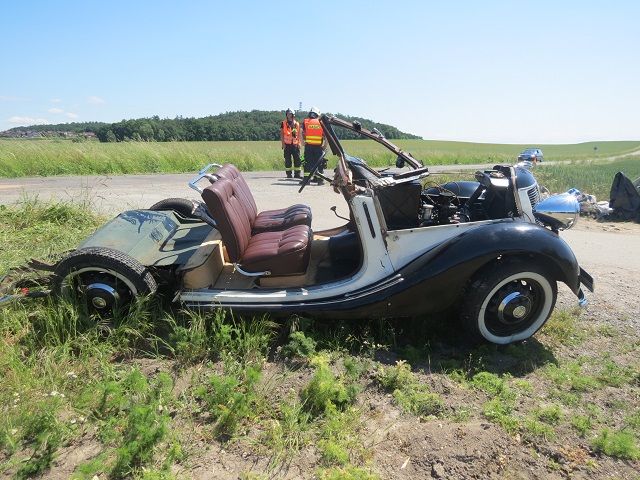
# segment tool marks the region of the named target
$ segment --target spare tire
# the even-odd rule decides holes
[[[174,211],[184,217],[189,218],[198,218],[193,213],[195,209],[195,205],[193,201],[182,198],[170,198],[159,201],[148,208],[153,211],[170,210]]]
[[[58,263],[54,271],[52,294],[64,296],[73,295],[86,302],[89,309],[102,315],[110,315],[118,308],[127,307],[129,303],[139,296],[154,294],[158,288],[155,280],[150,271],[136,260],[123,252],[112,249],[100,247],[89,247],[73,251]]]

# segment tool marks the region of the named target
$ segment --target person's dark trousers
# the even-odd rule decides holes
[[[304,148],[304,166],[305,178],[308,177],[310,172],[316,163],[323,153],[323,149],[321,145],[310,145],[306,144]],[[323,174],[324,170],[324,160],[316,172]],[[315,177],[313,180],[317,181],[319,185],[325,182],[319,177]]]
[[[302,169],[301,164],[300,150],[299,145],[289,144],[285,144],[284,152],[285,168],[287,178],[292,178],[292,156],[293,158],[293,170],[295,178],[300,178]]]

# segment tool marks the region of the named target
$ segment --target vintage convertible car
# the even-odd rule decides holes
[[[100,229],[53,267],[53,293],[74,292],[99,313],[106,313],[140,295],[168,292],[173,301],[190,308],[228,308],[238,312],[335,318],[410,317],[444,311],[456,311],[470,336],[500,345],[530,338],[548,320],[556,302],[557,282],[564,282],[582,303],[586,303],[581,284],[593,292],[593,280],[579,265],[570,247],[559,236],[558,231],[574,224],[580,211],[573,195],[559,195],[540,202],[538,185],[530,170],[503,164],[475,174],[475,181],[451,182],[423,189],[422,181],[430,172],[419,161],[385,139],[381,133],[329,115],[319,118],[325,131],[330,151],[338,160],[330,186],[346,200],[351,215],[342,226],[322,231],[311,231],[312,212],[305,204],[258,213],[251,189],[234,165],[207,165],[189,184],[201,193],[203,202],[169,198],[146,210],[125,211]],[[345,151],[337,133],[344,128],[384,145],[397,157],[396,166],[405,169],[377,171]]]

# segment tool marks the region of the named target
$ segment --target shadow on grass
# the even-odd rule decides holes
[[[462,372],[469,377],[480,371],[522,376],[556,360],[552,351],[534,338],[511,345],[471,344],[465,339],[457,322],[446,316],[408,319],[352,320],[314,320],[295,316],[274,321],[266,317],[244,317],[220,310],[205,312],[187,311],[174,308],[165,301],[144,299],[123,312],[119,312],[112,318],[101,318],[66,301],[45,301],[37,308],[16,308],[16,329],[26,321],[30,324],[29,333],[22,337],[23,346],[29,350],[66,344],[78,349],[78,339],[109,343],[113,347],[115,359],[145,356],[172,358],[185,365],[219,359],[222,352],[229,351],[240,358],[256,360],[258,356],[277,362],[282,360],[278,352],[289,342],[291,332],[300,331],[315,341],[318,350],[341,352],[372,358],[381,363],[390,365],[402,359],[410,364],[413,370],[433,373]]]
[[[417,318],[343,321],[327,320],[290,319],[281,332],[280,341],[287,337],[285,331],[302,330],[316,341],[319,349],[337,350],[346,351],[352,354],[372,356],[376,361],[385,364],[394,364],[401,359],[410,364],[414,371],[421,370],[431,373],[444,373],[455,370],[460,370],[470,376],[480,371],[487,371],[498,374],[508,373],[514,376],[523,376],[547,364],[557,362],[553,352],[535,338],[505,346],[489,344],[473,344],[466,339],[457,321],[446,316]]]

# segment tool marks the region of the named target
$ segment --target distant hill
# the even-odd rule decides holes
[[[5,131],[0,132],[0,137],[8,137],[12,138],[31,137],[66,136],[81,135],[91,133],[95,134],[99,128],[109,125],[108,123],[100,122],[71,122],[73,123],[52,124],[38,125],[15,127]]]
[[[62,136],[85,135],[91,132],[102,142],[117,142],[133,140],[150,141],[204,141],[279,140],[280,123],[284,118],[283,111],[268,111],[254,110],[250,111],[227,112],[222,114],[200,118],[191,118],[177,117],[173,119],[162,119],[157,116],[146,118],[124,120],[112,124],[96,122],[60,124],[56,125],[39,125],[27,127],[16,127],[1,133],[0,135],[11,137],[40,136]],[[353,121],[357,120],[367,129],[377,128],[387,139],[419,139],[422,138],[402,131],[393,126],[384,124],[367,119],[338,114],[342,118]],[[337,133],[342,139],[359,138],[350,131],[343,130]],[[308,112],[297,112],[297,119],[301,122]]]

